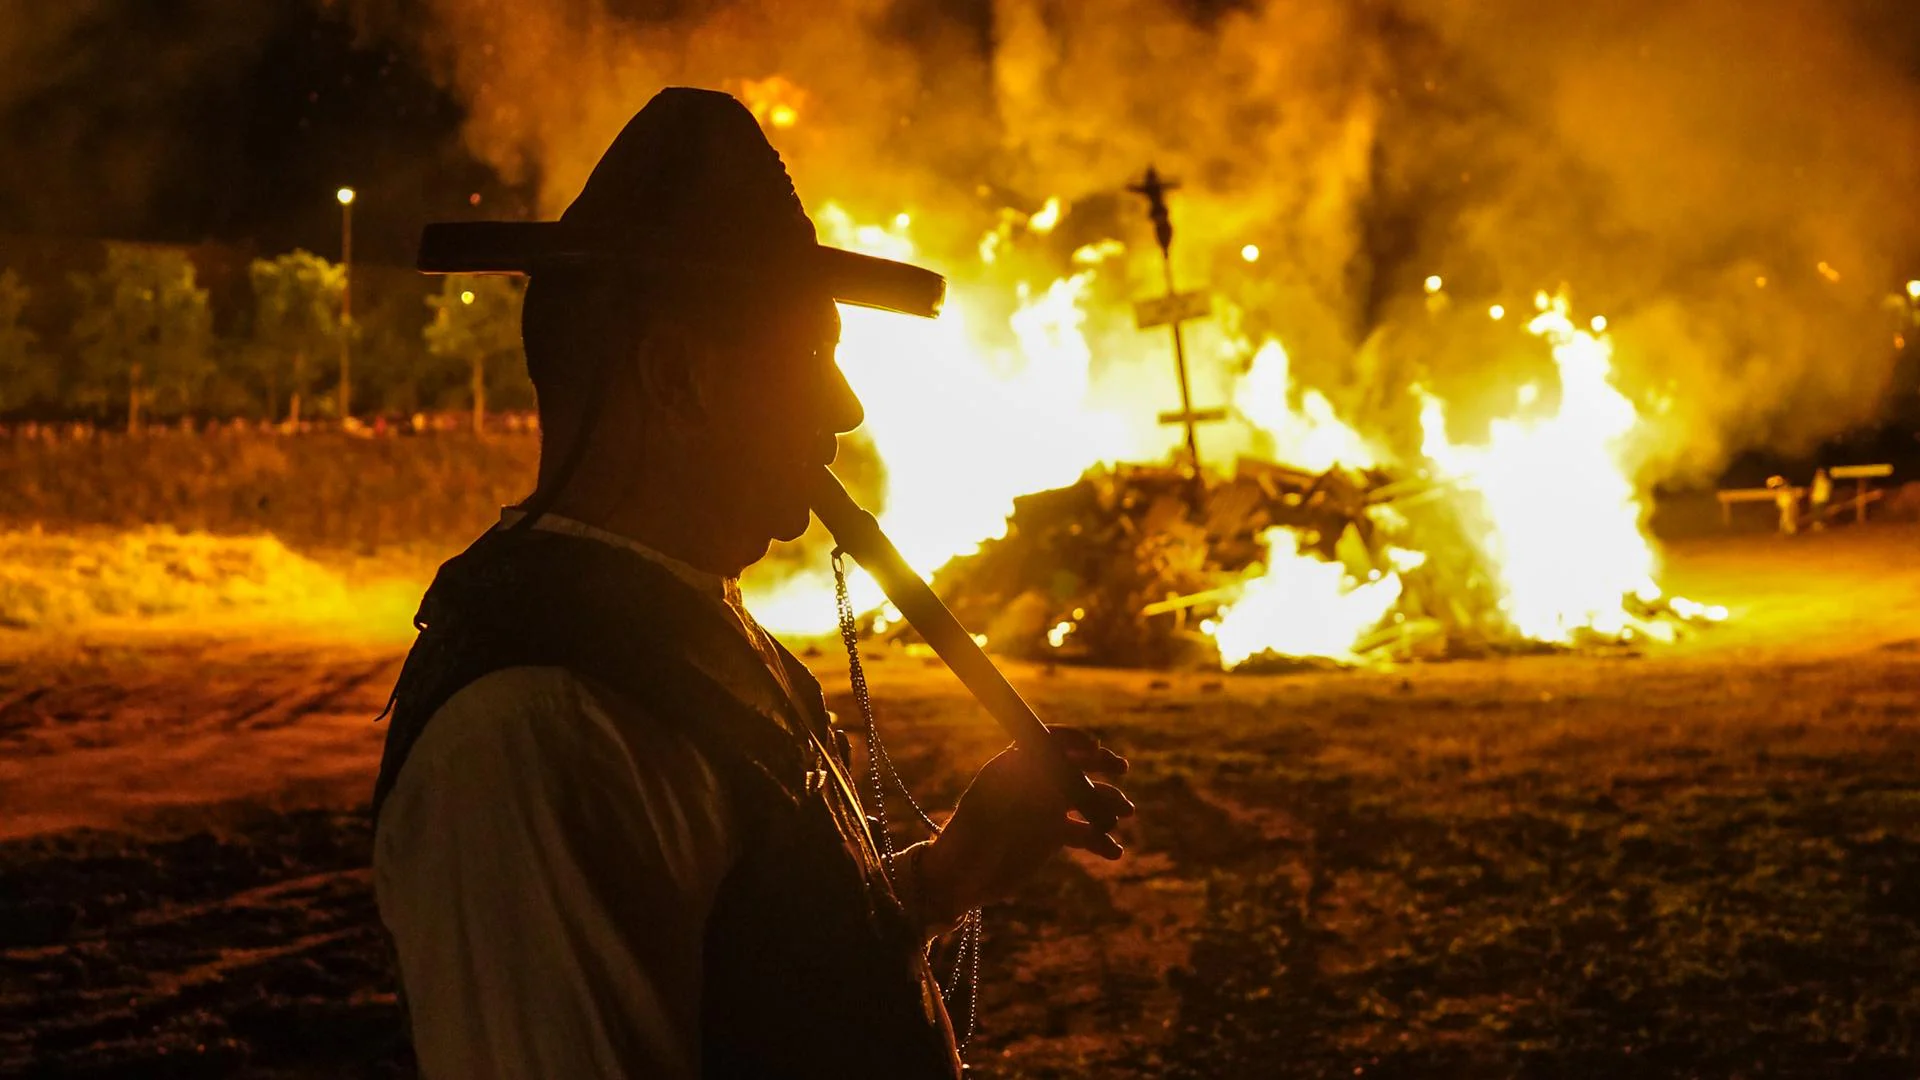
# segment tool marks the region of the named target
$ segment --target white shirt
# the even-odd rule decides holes
[[[558,667],[523,667],[492,672],[449,697],[414,745],[381,814],[375,839],[374,878],[380,914],[396,943],[421,1073],[428,1080],[536,1077],[697,1077],[703,927],[716,891],[738,853],[737,827],[715,769],[690,741],[610,692]],[[549,513],[534,527],[580,535],[628,548],[674,572],[724,611],[786,683],[766,635],[739,604],[737,585],[614,534]]]

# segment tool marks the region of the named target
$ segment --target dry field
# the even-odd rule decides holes
[[[1539,656],[1371,671],[1240,677],[1016,667],[1010,675],[1052,718],[1094,727],[1134,761],[1130,789],[1141,810],[1121,864],[1062,858],[1023,900],[988,911],[984,1026],[969,1057],[986,1077],[1331,1077],[1916,1076],[1920,1063],[1920,530],[1883,528],[1782,541],[1771,537],[1696,543],[1673,552],[1681,591],[1733,606],[1734,624],[1649,654]],[[166,624],[10,636],[0,668],[0,1075],[350,1077],[410,1074],[367,881],[365,801],[383,730],[373,724],[405,640],[310,627],[189,629]],[[896,653],[872,661],[870,675],[896,760],[926,794],[942,801],[1000,740],[942,670]],[[844,687],[841,659],[828,650],[815,666]]]

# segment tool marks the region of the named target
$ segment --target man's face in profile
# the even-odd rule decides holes
[[[807,528],[810,517],[808,476],[834,459],[837,434],[855,429],[863,419],[862,407],[834,361],[841,321],[831,300],[819,299],[770,305],[740,316],[749,321],[702,372],[702,396],[705,414],[696,454],[706,462],[698,471],[723,512],[729,537],[741,545],[735,557],[749,563],[764,554],[768,541],[796,539]]]

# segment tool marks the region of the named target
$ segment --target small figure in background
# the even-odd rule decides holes
[[[1831,478],[1825,468],[1817,469],[1812,480],[1809,493],[1809,513],[1812,531],[1824,531],[1833,490]]]
[[[1799,491],[1787,482],[1785,477],[1776,475],[1768,478],[1766,486],[1775,491],[1775,501],[1779,511],[1779,530],[1784,535],[1795,535],[1798,531],[1798,513]]]

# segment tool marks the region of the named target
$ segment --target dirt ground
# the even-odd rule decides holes
[[[1140,809],[1122,863],[1063,857],[1022,900],[988,910],[982,1027],[968,1055],[981,1077],[1345,1077],[1902,1076],[1920,1072],[1920,531],[1911,527],[1696,542],[1671,552],[1675,589],[1734,609],[1731,624],[1643,654],[1551,655],[1361,671],[1250,677],[1015,667],[1008,673],[1050,718],[1094,727],[1134,762],[1129,789]],[[0,1076],[410,1076],[368,881],[365,804],[384,728],[373,723],[406,643],[398,636],[152,626],[0,640]],[[927,799],[950,802],[967,771],[1002,742],[942,668],[897,652],[872,658],[869,675],[894,757]],[[815,666],[843,688],[842,658],[825,651]]]

